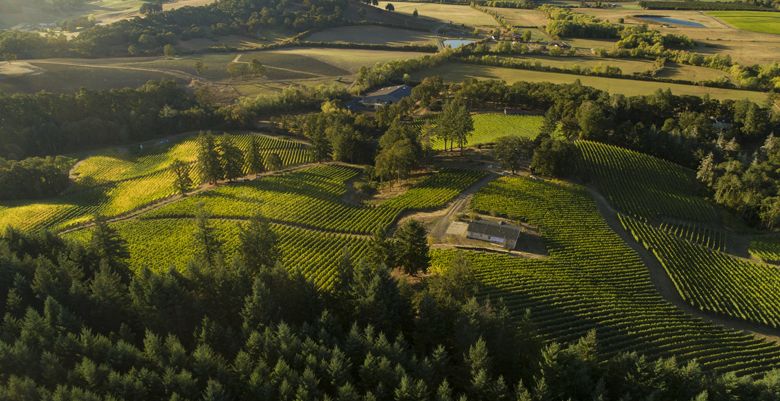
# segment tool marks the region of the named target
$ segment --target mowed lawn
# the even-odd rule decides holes
[[[474,123],[474,131],[468,142],[468,146],[472,146],[495,142],[498,138],[506,136],[518,136],[533,139],[538,135],[542,125],[543,120],[543,116],[531,115],[507,115],[500,113],[485,113],[481,114],[476,114],[472,116]],[[439,140],[435,140],[432,147],[436,150],[444,150],[444,143]]]
[[[614,93],[630,96],[649,95],[659,90],[670,89],[675,95],[689,95],[702,96],[706,94],[713,98],[738,100],[748,99],[758,103],[766,102],[768,93],[743,90],[705,87],[703,86],[667,83],[615,78],[609,78],[560,73],[556,73],[457,63],[449,63],[438,67],[414,74],[413,78],[420,79],[426,76],[440,76],[447,81],[461,81],[468,78],[481,79],[493,79],[504,80],[510,84],[516,82],[524,81],[529,82],[547,82],[559,84],[572,83],[578,80],[584,85]]]
[[[780,12],[763,12],[741,11],[713,11],[706,14],[718,18],[735,27],[743,30],[762,33],[776,34],[780,34]]]

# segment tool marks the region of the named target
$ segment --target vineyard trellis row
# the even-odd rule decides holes
[[[170,168],[174,160],[180,159],[190,164],[190,175],[197,185],[201,183],[195,167],[195,139],[191,138],[157,153],[139,157],[133,161],[119,160],[115,157],[96,156],[88,158],[78,164],[74,170],[79,184],[71,191],[54,199],[32,203],[14,203],[0,209],[0,228],[11,226],[26,230],[46,229],[59,231],[89,220],[96,214],[112,217],[132,211],[175,194],[175,174]],[[309,146],[298,142],[261,135],[244,134],[232,136],[240,148],[247,149],[252,138],[258,138],[261,146],[261,153],[265,156],[274,153],[279,154],[285,167],[314,161]],[[111,167],[115,162],[123,167]]]
[[[622,351],[638,350],[650,358],[674,356],[683,361],[696,359],[704,368],[721,373],[731,372],[740,375],[760,374],[780,367],[780,347],[743,332],[727,329],[684,313],[663,299],[652,284],[647,270],[639,257],[605,222],[585,189],[577,185],[504,177],[479,190],[473,200],[473,207],[478,211],[526,221],[540,229],[546,242],[549,257],[540,259],[529,259],[491,253],[463,252],[481,283],[480,297],[496,300],[502,299],[514,315],[520,317],[530,310],[532,320],[547,340],[571,341],[596,328],[600,349],[606,358]],[[456,255],[456,251],[436,249],[433,253],[434,269],[444,269]]]

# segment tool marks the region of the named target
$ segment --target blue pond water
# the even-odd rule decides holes
[[[637,16],[637,18],[641,19],[660,23],[665,24],[676,25],[688,27],[702,28],[705,27],[703,24],[697,22],[668,17],[658,16],[644,15],[646,16]]]
[[[475,43],[475,40],[461,39],[446,39],[442,41],[442,42],[445,47],[449,47],[454,49],[457,48],[473,43]]]

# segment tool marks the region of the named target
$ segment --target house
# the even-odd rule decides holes
[[[485,241],[503,246],[507,249],[514,249],[517,245],[521,232],[518,227],[502,222],[497,222],[482,220],[478,220],[469,223],[466,234],[467,238]]]
[[[398,85],[396,86],[386,87],[370,93],[361,98],[360,103],[366,106],[376,107],[383,105],[388,105],[396,103],[405,97],[411,95],[412,87],[408,85]]]

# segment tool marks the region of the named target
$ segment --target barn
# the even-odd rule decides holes
[[[504,246],[507,249],[514,249],[517,245],[518,240],[521,232],[518,227],[502,222],[497,222],[482,220],[478,220],[469,223],[466,234],[467,238],[485,241]]]

